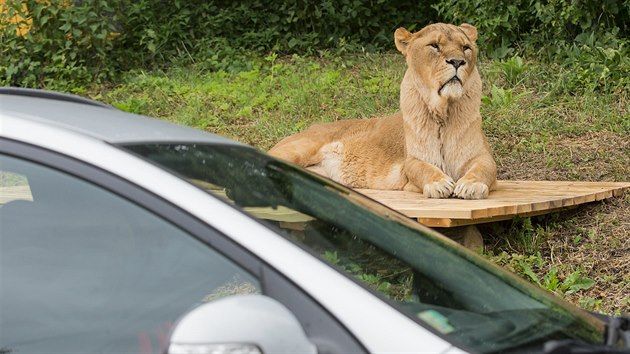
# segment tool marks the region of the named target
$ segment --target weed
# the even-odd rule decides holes
[[[146,100],[133,96],[123,101],[112,104],[117,108],[126,112],[138,114],[142,114],[146,105]]]
[[[530,94],[530,92],[522,92],[517,94],[513,94],[513,89],[504,89],[493,85],[490,92],[490,96],[483,96],[481,99],[482,103],[489,105],[492,107],[511,106],[521,98]]]
[[[508,84],[512,86],[516,86],[520,83],[523,72],[526,70],[526,66],[523,60],[520,56],[514,56],[506,60],[499,61],[497,65],[501,68],[504,76]]]
[[[520,252],[526,255],[536,254],[540,248],[541,243],[544,241],[544,236],[548,230],[539,225],[534,225],[530,217],[520,218],[516,217],[513,221],[508,232],[513,240],[516,241],[514,247]]]
[[[339,258],[337,252],[325,251],[322,255],[322,256],[324,259],[325,260],[331,264],[335,265],[339,264]]]
[[[494,262],[503,266],[515,273],[547,290],[560,295],[568,295],[589,289],[596,283],[593,279],[582,275],[583,271],[580,267],[572,271],[568,271],[566,276],[562,277],[560,269],[556,266],[551,266],[547,272],[541,278],[539,274],[545,263],[540,254],[527,256],[515,253],[509,254],[505,251],[496,256],[491,252],[485,255]]]
[[[594,285],[594,280],[588,277],[582,275],[583,270],[579,268],[568,274],[560,284],[553,286],[556,288],[547,288],[550,290],[555,292],[559,292],[565,294],[570,294],[589,289]],[[552,267],[552,272],[553,270],[557,274],[556,267]],[[546,287],[548,284],[545,284]]]
[[[583,297],[578,300],[578,305],[584,309],[591,311],[601,311],[602,303],[603,305],[603,301],[602,299],[598,299],[591,297]]]
[[[528,256],[515,253],[509,254],[505,251],[504,251],[496,255],[491,251],[484,255],[494,262],[504,267],[530,281],[535,283],[540,284],[539,278],[533,270],[542,267],[543,261],[540,254],[532,255]]]
[[[397,279],[395,285],[385,278],[392,278],[392,275],[383,275],[376,273],[371,273],[358,264],[348,260],[344,260],[339,257],[337,252],[325,251],[321,256],[329,263],[340,267],[347,271],[360,281],[386,295],[400,300],[408,298],[410,296],[412,287],[412,278],[408,277],[402,280]],[[399,276],[401,274],[394,274],[395,276]]]

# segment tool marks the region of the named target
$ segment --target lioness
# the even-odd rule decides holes
[[[427,26],[414,34],[401,27],[394,34],[396,48],[405,56],[408,67],[401,84],[400,95],[400,112],[386,117],[340,121],[315,125],[298,134],[283,139],[268,152],[272,155],[287,160],[351,187],[390,190],[420,191],[428,198],[447,198],[451,196],[466,199],[485,199],[496,183],[496,165],[489,145],[483,132],[480,111],[481,80],[476,66],[477,50],[475,43],[478,35],[476,28],[468,24],[459,26],[438,23]]]

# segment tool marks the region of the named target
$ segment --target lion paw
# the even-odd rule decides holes
[[[487,198],[489,193],[489,189],[487,185],[483,183],[460,179],[457,183],[454,190],[454,195],[459,198],[466,199],[483,199]]]
[[[455,182],[449,177],[444,178],[435,182],[425,184],[423,188],[423,195],[429,198],[447,198],[451,196],[453,192],[455,186]]]

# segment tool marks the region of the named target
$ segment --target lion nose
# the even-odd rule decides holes
[[[466,63],[466,61],[462,59],[457,59],[451,58],[453,59],[447,59],[446,62],[447,63],[453,66],[454,66],[455,69],[457,69],[460,67],[465,65]]]

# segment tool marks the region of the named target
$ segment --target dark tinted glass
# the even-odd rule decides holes
[[[343,187],[249,148],[244,147],[188,144],[150,145],[126,146],[130,150],[188,179],[207,191],[236,205],[276,230],[282,230],[281,234],[330,263],[337,269],[367,286],[386,298],[411,318],[478,352],[492,352],[541,350],[546,340],[571,338],[596,343],[603,341],[603,327],[601,322],[529,285],[441,236],[426,229],[394,212]]]
[[[114,194],[78,179],[32,163],[0,156],[0,170],[3,195],[13,195],[15,200],[4,199],[0,210],[0,352],[23,353],[163,353],[166,347],[169,333],[174,321],[199,303],[231,294],[259,292],[258,281],[220,254],[171,224],[140,207]]]

